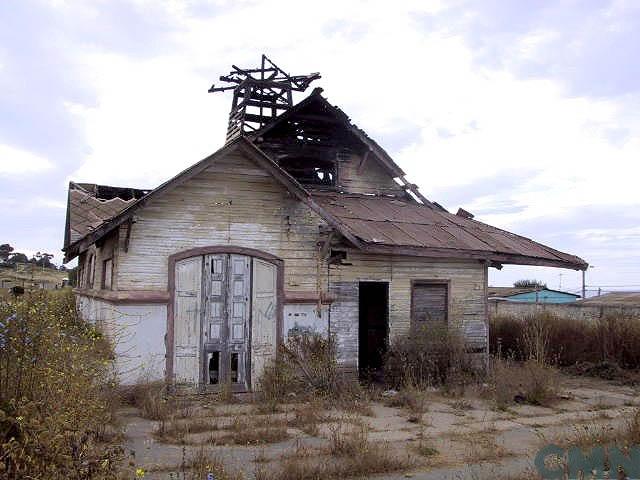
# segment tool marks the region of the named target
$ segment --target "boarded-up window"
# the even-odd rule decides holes
[[[423,325],[444,325],[447,323],[448,305],[448,284],[444,283],[416,282],[412,286],[412,325],[416,326]]]
[[[112,289],[113,262],[112,259],[108,259],[103,262],[103,266],[102,289]]]

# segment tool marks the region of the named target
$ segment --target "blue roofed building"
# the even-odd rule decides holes
[[[539,287],[528,287],[524,288],[512,287],[488,287],[487,293],[489,300],[520,302],[543,303],[569,303],[574,302],[580,298],[580,295],[568,292]]]

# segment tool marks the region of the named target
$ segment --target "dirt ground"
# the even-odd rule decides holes
[[[562,397],[550,407],[515,404],[505,410],[497,410],[492,402],[471,392],[462,397],[448,397],[435,390],[427,392],[426,411],[416,416],[405,409],[386,406],[389,400],[383,398],[358,412],[293,403],[280,406],[277,413],[263,414],[251,403],[220,404],[205,396],[193,400],[185,417],[174,421],[167,431],[185,425],[192,432],[178,436],[158,435],[159,422],[141,418],[137,409],[130,408],[120,411],[125,432],[125,444],[133,466],[144,469],[144,479],[177,479],[183,463],[201,449],[224,463],[230,470],[242,472],[246,479],[254,479],[258,470],[263,472],[262,478],[270,478],[268,472],[277,470],[285,458],[293,456],[326,456],[331,437],[339,429],[365,429],[369,442],[382,444],[385,450],[406,461],[408,466],[395,472],[368,476],[381,479],[500,478],[529,478],[536,452],[544,445],[558,442],[586,425],[621,426],[640,403],[639,388],[616,385],[611,382],[589,378],[562,377]],[[264,443],[256,445],[251,438],[252,430],[266,428]],[[304,423],[304,411],[314,411],[315,421]],[[243,444],[245,434],[250,444]]]

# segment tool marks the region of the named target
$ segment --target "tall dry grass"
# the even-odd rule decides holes
[[[259,387],[258,398],[262,403],[262,409],[266,411],[277,411],[281,403],[295,399],[303,400],[308,399],[331,399],[340,402],[350,402],[362,400],[366,396],[354,377],[342,371],[337,360],[335,339],[331,337],[327,338],[317,334],[303,334],[291,337],[281,346],[275,361],[266,366],[258,382]],[[366,405],[360,405],[363,409]]]
[[[111,360],[112,350],[99,331],[78,316],[71,293],[54,295],[39,291],[0,303],[0,470],[0,477],[10,479],[39,478],[91,479],[116,477],[120,450],[118,446],[105,443],[109,438],[109,425],[114,422],[116,396]]]
[[[510,317],[496,317],[491,319],[490,330],[490,353],[515,360],[535,359],[565,367],[587,362],[593,363],[612,362],[625,369],[640,369],[640,320],[631,318],[609,316],[593,321],[583,321],[558,317],[545,312],[521,319]]]

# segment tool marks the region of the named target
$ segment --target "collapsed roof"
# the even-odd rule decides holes
[[[66,247],[80,240],[103,224],[147,194],[150,190],[116,187],[86,183],[80,183],[70,182],[68,193],[68,207],[64,246]]]
[[[414,185],[407,182],[401,169],[381,147],[350,121],[344,113],[321,96],[322,89],[316,89],[311,95],[256,132],[237,137],[215,153],[182,172],[152,191],[70,183],[64,251],[66,261],[75,257],[89,245],[119,226],[152,199],[177,186],[211,165],[221,156],[238,148],[270,173],[292,193],[317,213],[343,237],[348,247],[369,253],[445,258],[471,258],[491,262],[495,266],[506,264],[540,265],[584,270],[589,265],[580,258],[551,248],[529,239],[474,220],[472,215],[462,209],[454,216],[439,205],[425,198]],[[404,189],[407,194],[400,196],[353,194],[336,189],[320,190],[296,175],[301,165],[290,162],[291,152],[301,152],[318,157],[323,150],[318,147],[333,148],[337,143],[374,158]]]

